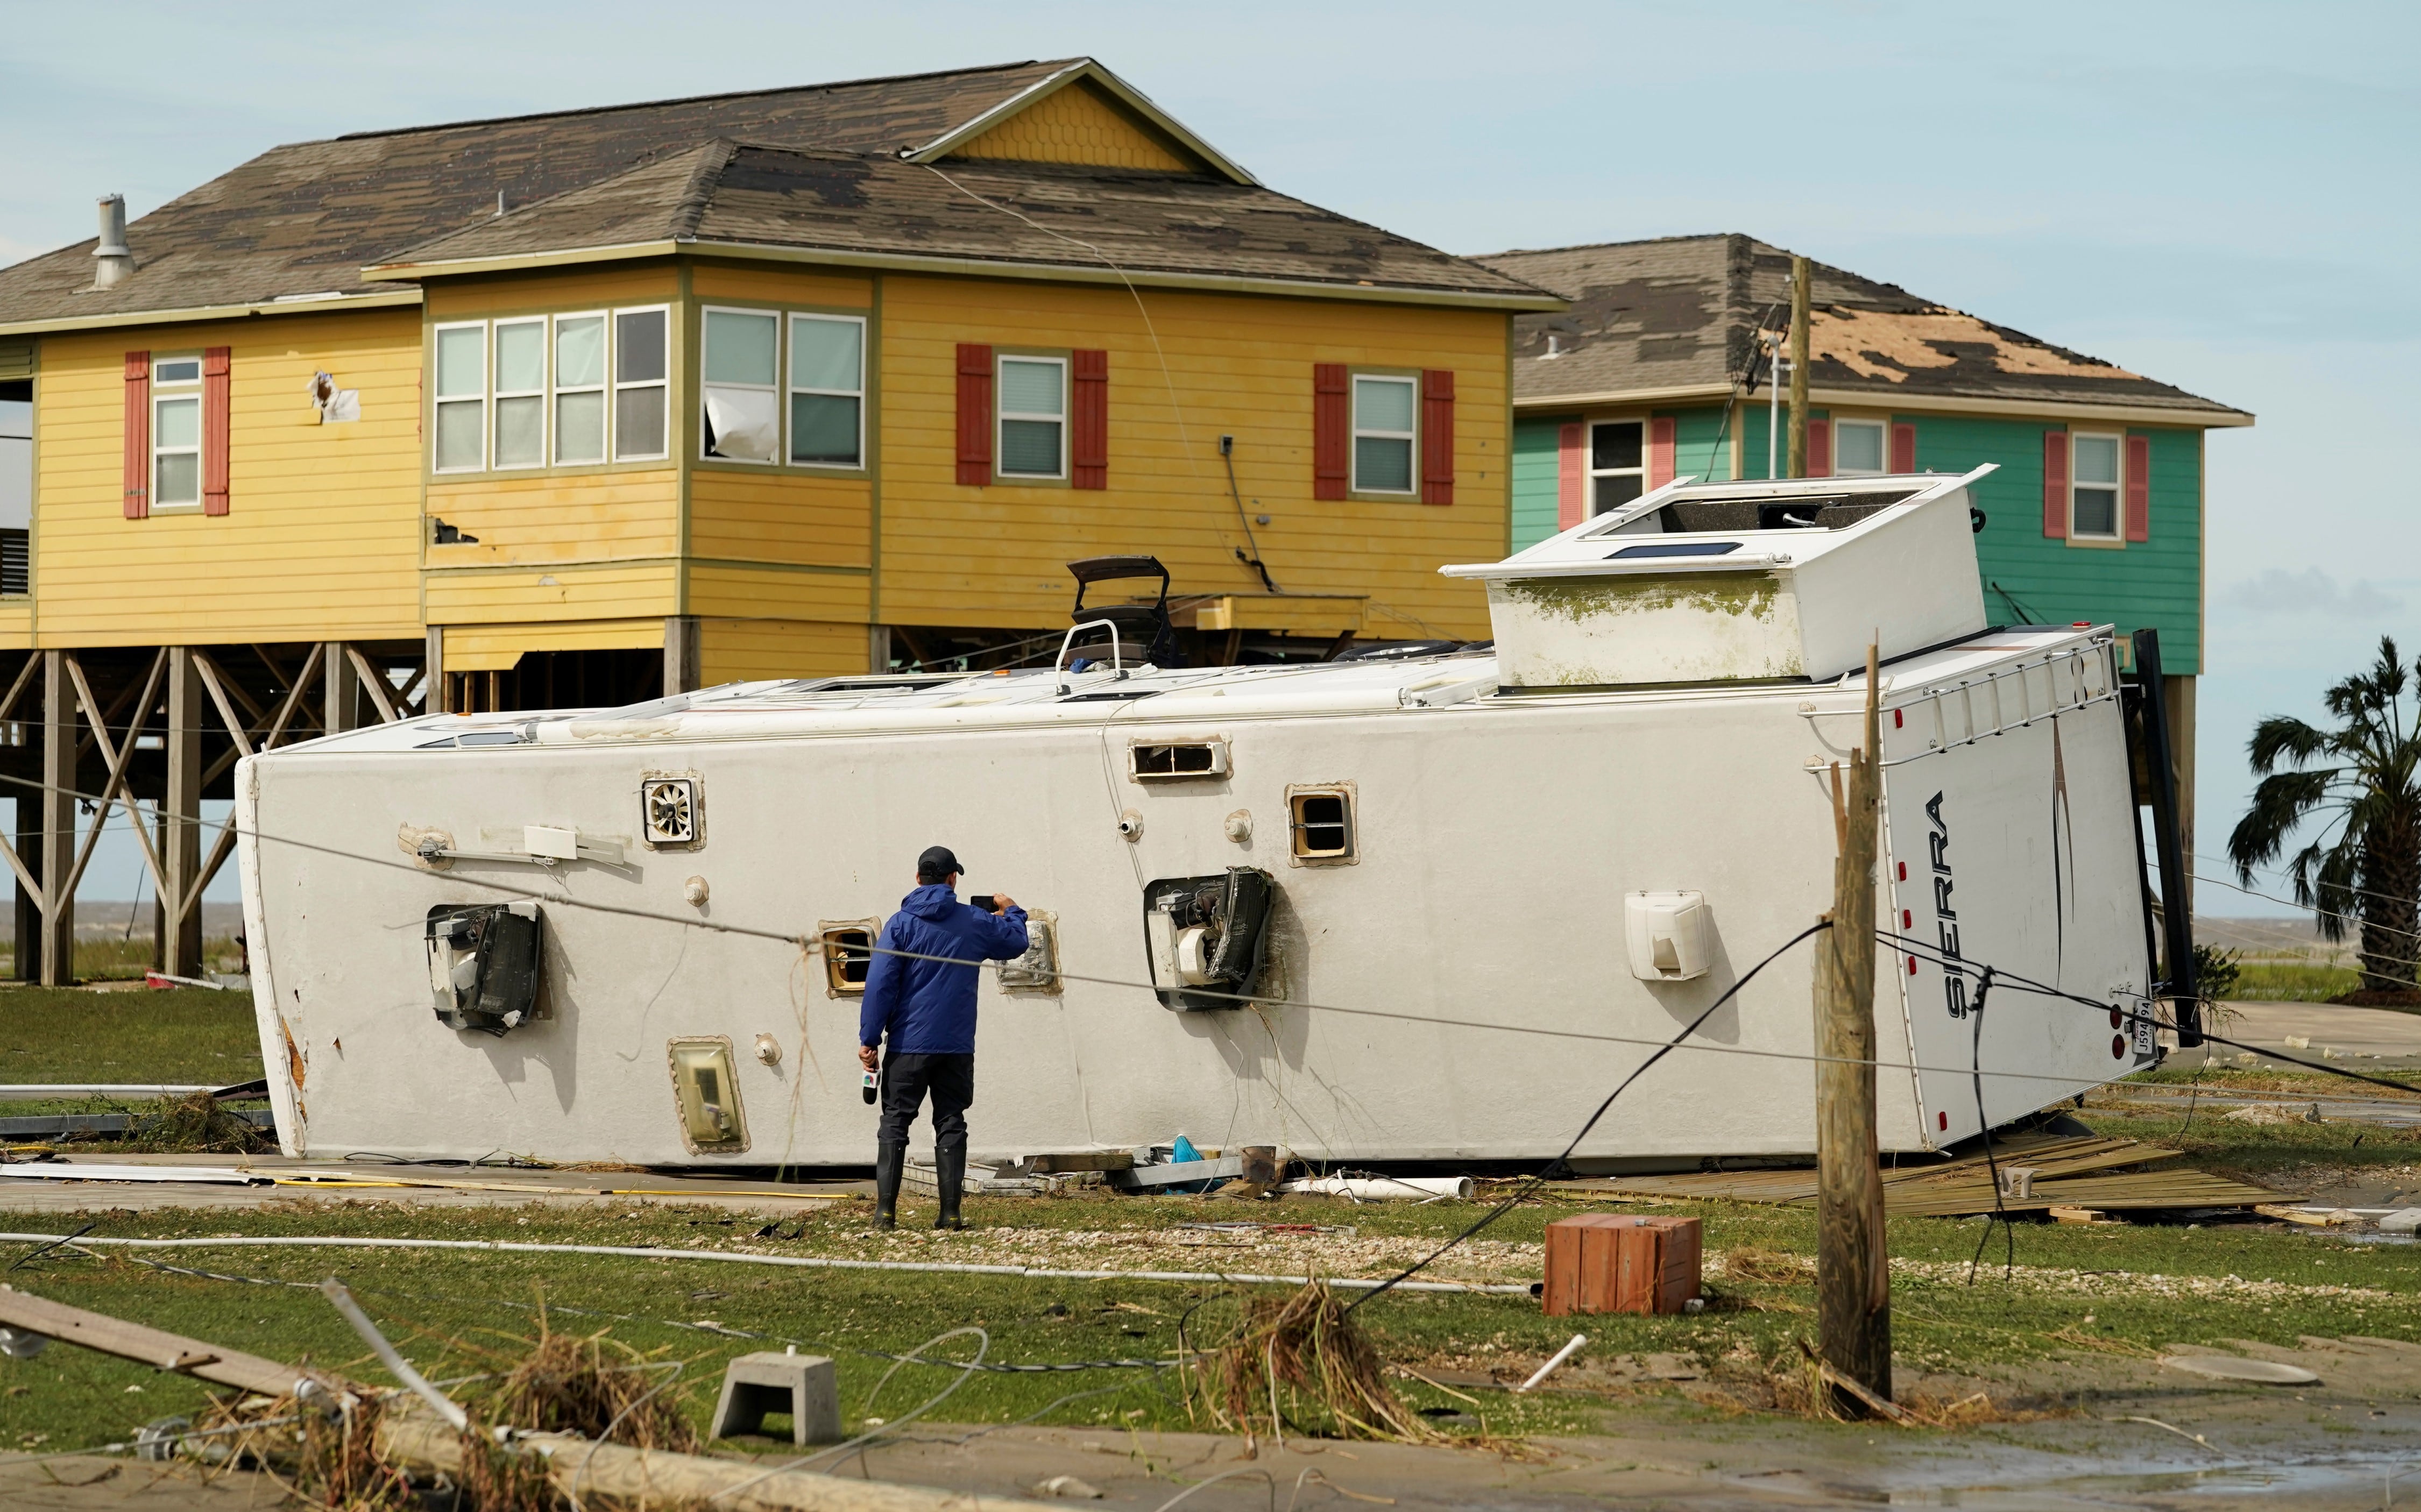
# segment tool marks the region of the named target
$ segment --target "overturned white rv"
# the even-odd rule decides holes
[[[909,886],[915,854],[944,842],[968,861],[968,890],[1009,892],[1033,911],[1035,951],[984,980],[973,1151],[979,1161],[1165,1142],[1278,1145],[1326,1161],[1543,1158],[1656,1045],[1828,908],[1835,838],[1825,769],[1854,739],[1870,638],[1883,656],[1884,842],[1877,916],[1935,948],[2122,1007],[2150,991],[2146,908],[2116,648],[2106,627],[1988,629],[1976,580],[1967,476],[1674,485],[1497,564],[1446,569],[1487,585],[1494,648],[1286,667],[1068,670],[742,684],[617,711],[424,718],[347,733],[244,761],[237,807],[256,1003],[282,1146],[290,1153],[728,1165],[863,1163],[874,1135],[853,1066],[863,946]],[[1920,1152],[1977,1131],[1971,1056],[1989,1070],[1982,1102],[1998,1125],[2152,1061],[2153,1038],[2057,997],[1996,993],[1976,1044],[1964,988],[1929,955],[1878,951],[1882,1146]],[[1814,1143],[1809,951],[1788,951],[1619,1101],[1581,1149],[1582,1163],[1807,1152]]]

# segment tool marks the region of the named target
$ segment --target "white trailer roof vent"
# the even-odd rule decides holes
[[[1968,499],[1969,486],[1994,469],[1987,466],[1968,475],[1710,483],[1681,480],[1496,563],[1445,567],[1445,575],[1482,581],[1487,590],[1502,684],[1517,689],[1581,689],[1655,684],[1828,679],[1863,665],[1870,639],[1887,658],[1955,641],[1987,628]]]

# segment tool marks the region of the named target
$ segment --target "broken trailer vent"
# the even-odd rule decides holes
[[[475,1030],[501,1037],[536,1015],[541,974],[542,923],[537,902],[464,906],[442,904],[430,909],[425,920],[424,942],[434,1010],[438,1019],[455,1030]]]
[[[1225,777],[1230,773],[1228,746],[1224,740],[1183,742],[1152,742],[1137,741],[1131,745],[1131,772],[1135,780],[1148,782],[1179,779]]]
[[[1250,990],[1265,961],[1270,921],[1275,905],[1275,885],[1269,873],[1255,868],[1232,867],[1224,875],[1154,881],[1145,889],[1146,941],[1154,986],[1164,1005],[1180,1011],[1242,1007],[1240,996]]]
[[[696,850],[702,845],[702,818],[698,780],[695,776],[648,774],[642,781],[640,796],[642,807],[642,833],[646,845],[652,850]]]
[[[1291,859],[1298,865],[1349,863],[1355,858],[1354,790],[1351,784],[1289,787],[1289,796]]]
[[[819,937],[826,974],[828,997],[862,996],[872,959],[872,947],[882,921],[870,919],[819,925]]]

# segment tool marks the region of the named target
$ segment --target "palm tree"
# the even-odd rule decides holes
[[[2361,923],[2362,990],[2412,992],[2415,990],[2414,958],[2421,955],[2421,930],[2416,930],[2416,893],[2421,893],[2421,710],[2408,722],[2402,705],[2413,672],[2402,665],[2393,638],[2382,637],[2376,665],[2328,689],[2325,703],[2336,727],[2326,730],[2287,715],[2261,720],[2249,742],[2250,765],[2261,778],[2249,809],[2229,836],[2228,852],[2241,883],[2252,885],[2254,868],[2276,860],[2291,835],[2315,816],[2322,818],[2321,834],[2293,856],[2289,865],[2296,903],[2317,910],[2320,935],[2331,942],[2343,938],[2349,917]]]

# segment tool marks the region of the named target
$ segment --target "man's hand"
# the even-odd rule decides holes
[[[1016,906],[1013,899],[1004,893],[995,892],[992,896],[994,900],[994,913],[1003,913]]]
[[[859,1048],[858,1056],[862,1066],[866,1070],[872,1071],[878,1069],[879,1062],[879,1052],[875,1046],[863,1046]]]

